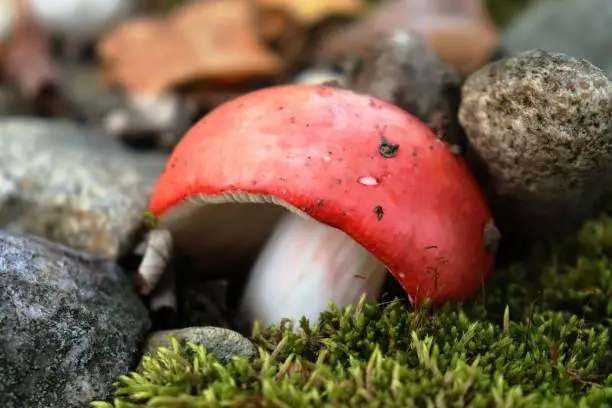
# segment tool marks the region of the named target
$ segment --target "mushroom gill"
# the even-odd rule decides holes
[[[304,316],[311,320],[317,320],[320,313],[326,309],[330,300],[342,307],[354,303],[365,294],[367,299],[374,299],[379,295],[386,273],[386,267],[358,243],[341,230],[321,223],[289,204],[272,196],[241,193],[227,193],[219,195],[197,195],[171,210],[160,219],[160,228],[169,231],[174,247],[192,261],[193,270],[202,274],[202,279],[231,279],[237,276],[247,283],[238,308],[242,318],[251,321],[257,320],[265,324],[271,324],[283,318],[298,319]],[[154,287],[162,274],[151,273],[151,255],[146,254],[139,272],[150,287]],[[169,289],[154,292],[152,305],[174,307],[176,301],[168,296]],[[158,271],[167,267],[158,256]],[[166,300],[155,302],[156,297]]]

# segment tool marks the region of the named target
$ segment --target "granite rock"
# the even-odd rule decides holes
[[[596,209],[599,200],[612,179],[612,84],[604,72],[587,61],[561,54],[535,50],[524,52],[491,64],[469,76],[463,87],[459,118],[469,138],[468,158],[480,179],[493,207],[496,223],[503,233],[522,235],[546,235],[576,223]]]
[[[132,290],[128,278],[113,262],[82,253],[38,237],[12,234],[0,230],[0,405],[4,408],[46,408],[50,407],[81,408],[88,406],[90,401],[109,397],[115,379],[133,368],[139,357],[139,347],[150,325],[147,310]]]
[[[118,142],[99,132],[62,121],[8,118],[0,120],[0,227],[14,232],[35,234],[72,247],[88,251],[94,254],[115,258],[131,247],[131,239],[140,226],[142,212],[146,208],[149,194],[157,177],[163,168],[166,158],[163,154],[140,155],[124,150]]]

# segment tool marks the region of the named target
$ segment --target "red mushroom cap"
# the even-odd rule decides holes
[[[419,120],[395,106],[372,97],[346,90],[316,85],[285,85],[260,90],[244,95],[222,105],[204,117],[185,135],[172,154],[152,196],[150,208],[159,217],[194,196],[215,196],[231,193],[243,193],[274,196],[320,222],[341,229],[385,264],[416,304],[428,298],[437,303],[463,300],[476,293],[492,270],[495,255],[487,249],[485,231],[490,225],[491,215],[480,189],[462,158],[452,153],[451,148]]]

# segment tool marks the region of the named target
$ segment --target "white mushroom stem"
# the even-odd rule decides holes
[[[155,229],[148,232],[145,253],[139,267],[137,275],[138,280],[137,284],[139,292],[144,295],[149,295],[157,285],[165,271],[167,270],[171,260],[173,247],[173,239],[171,234],[168,230],[162,229]]]
[[[311,321],[317,321],[321,312],[326,310],[330,300],[342,307],[356,303],[364,293],[369,300],[375,299],[380,293],[386,272],[385,266],[360,245],[342,231],[292,213],[289,213],[281,220],[250,273],[240,308],[242,316],[250,320],[257,320],[266,325],[276,323],[283,318],[299,320],[303,315]]]

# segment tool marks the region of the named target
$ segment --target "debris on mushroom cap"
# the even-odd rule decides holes
[[[217,108],[199,121],[182,139],[173,152],[151,198],[150,209],[160,218],[160,227],[172,231],[181,250],[202,257],[201,238],[181,238],[180,233],[191,234],[196,230],[206,238],[226,247],[230,258],[237,258],[241,239],[255,240],[267,237],[285,207],[297,213],[343,231],[366,249],[391,271],[416,303],[430,297],[435,302],[462,300],[476,293],[492,269],[494,254],[487,250],[483,236],[491,217],[484,197],[462,158],[452,154],[448,145],[442,142],[425,124],[396,106],[370,96],[343,89],[312,85],[286,85],[259,90],[239,97]],[[224,221],[213,213],[224,208],[232,214],[231,222]],[[380,154],[381,140],[395,148],[393,154]],[[261,223],[258,228],[246,232],[240,227],[251,222]],[[257,212],[267,208],[264,220]],[[206,266],[214,259],[201,260]]]
[[[457,113],[459,104],[461,80],[458,74],[447,66],[427,43],[414,30],[397,30],[388,33],[373,45],[371,53],[347,75],[349,79],[347,87],[358,92],[365,93],[394,104],[413,114],[434,129],[442,139],[460,147],[464,146],[465,137],[457,119]]]
[[[258,39],[253,6],[248,0],[210,0],[182,5],[166,18],[141,18],[126,22],[105,36],[99,43],[98,51],[106,70],[105,77],[110,82],[117,83],[131,91],[162,92],[177,86],[202,81],[211,81],[234,84],[247,82],[257,78],[270,78],[284,70],[281,58],[266,48]]]
[[[425,41],[439,54],[443,61],[463,75],[467,75],[486,64],[498,41],[497,30],[479,0],[464,0],[459,3],[455,0],[392,0],[381,5],[367,17],[323,39],[317,47],[318,58],[323,59],[342,54],[347,50],[359,50],[363,54],[369,54],[371,45],[376,43],[375,38],[384,37],[390,32],[400,29],[413,29],[424,37]]]
[[[493,208],[496,222],[504,235],[533,236],[548,235],[570,227],[595,210],[602,193],[608,189],[612,173],[612,84],[603,71],[586,61],[560,54],[534,50],[521,53],[491,64],[469,76],[463,87],[459,118],[467,134],[469,142],[469,159],[480,176]]]

